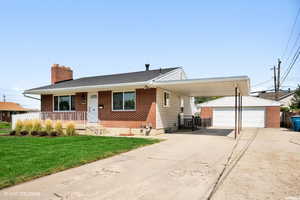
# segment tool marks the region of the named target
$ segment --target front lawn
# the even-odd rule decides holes
[[[0,121],[0,134],[8,134],[10,132],[11,128],[11,123],[5,122]]]
[[[52,138],[48,137],[26,137],[0,136],[0,188],[2,188],[18,183],[38,177],[57,172],[69,168],[81,165],[93,161],[111,156],[143,146],[160,142],[156,139],[133,138],[113,137],[83,136],[56,137]]]

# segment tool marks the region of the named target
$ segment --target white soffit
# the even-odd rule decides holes
[[[178,80],[166,81],[159,81],[153,82],[152,86],[158,87],[175,92],[183,95],[190,96],[231,96],[235,94],[235,87],[237,87],[242,95],[246,96],[249,95],[250,85],[250,79],[246,76],[237,76],[235,77],[225,77],[215,78],[193,79]]]

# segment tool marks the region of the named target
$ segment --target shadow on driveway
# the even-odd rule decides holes
[[[202,135],[219,136],[227,136],[235,130],[233,129],[221,129],[211,128],[205,129],[207,128],[202,128],[202,129],[194,131],[189,130],[191,129],[187,129],[179,130],[178,132],[170,133],[173,134],[185,134]]]

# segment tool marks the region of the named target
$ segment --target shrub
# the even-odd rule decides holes
[[[16,135],[16,132],[17,131],[13,130],[12,131],[11,130],[9,134],[12,135]]]
[[[23,122],[21,120],[17,120],[15,127],[16,134],[19,135],[20,135],[21,130],[22,132],[23,126]]]
[[[33,126],[33,124],[31,120],[25,120],[23,123],[23,130],[27,132],[29,135],[31,133]]]
[[[74,122],[69,122],[66,127],[66,135],[71,136],[75,135],[76,131],[75,129],[75,125]]]
[[[54,129],[56,133],[57,132],[58,135],[63,135],[63,129],[62,122],[60,121],[56,121]]]
[[[42,125],[40,120],[34,120],[33,122],[32,133],[33,131],[38,132],[42,130]]]
[[[289,110],[289,107],[280,107],[280,111],[283,112],[289,112],[290,108]]]
[[[45,131],[40,131],[39,134],[39,136],[48,136],[48,133]]]
[[[29,134],[29,132],[28,131],[24,130],[19,133],[23,136],[25,136]]]
[[[50,134],[53,128],[52,123],[52,121],[48,119],[45,121],[45,129],[44,130],[48,133],[46,134]]]

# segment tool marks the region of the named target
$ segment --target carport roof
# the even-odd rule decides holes
[[[250,80],[248,76],[234,76],[232,77],[219,77],[213,78],[191,79],[179,80],[161,81],[157,81],[153,83],[154,86],[179,93],[188,96],[230,96],[235,95],[235,87],[237,87],[240,93],[245,96],[249,95],[250,85]]]

